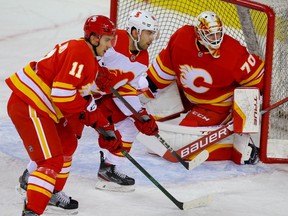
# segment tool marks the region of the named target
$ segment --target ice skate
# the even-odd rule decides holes
[[[39,216],[39,215],[32,211],[28,210],[27,211],[26,209],[22,211],[22,216]]]
[[[245,161],[245,164],[249,164],[254,165],[258,163],[260,159],[259,158],[259,148],[253,144],[249,143],[248,146],[250,146],[252,148],[249,160]]]
[[[26,199],[24,199],[24,203],[23,207],[22,216],[40,216],[31,210],[26,209]]]
[[[64,192],[60,191],[54,191],[45,210],[45,214],[62,215],[73,215],[78,214],[78,201],[75,200],[65,194]],[[19,178],[19,185],[16,186],[16,190],[20,196],[23,200],[26,200],[26,193],[29,175],[29,173],[27,168]]]
[[[74,215],[78,214],[78,201],[75,200],[68,196],[62,191],[56,192],[58,191],[54,191],[49,201],[48,205],[45,210],[45,214],[62,215]]]
[[[28,179],[30,174],[29,173],[27,169],[25,169],[25,170],[21,176],[19,178],[19,183],[15,188],[16,191],[19,196],[20,194],[21,199],[25,200],[26,198],[26,194]]]
[[[102,151],[100,151],[100,162],[101,160],[100,167],[98,173],[98,180],[96,183],[96,188],[99,189],[112,191],[123,192],[127,192],[134,191],[135,189],[135,180],[132,178],[120,172],[115,165],[105,163],[104,159],[104,155]]]

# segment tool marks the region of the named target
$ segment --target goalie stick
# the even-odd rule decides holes
[[[159,141],[171,154],[174,158],[178,161],[188,170],[190,170],[194,168],[205,161],[206,161],[209,155],[208,151],[205,152],[205,151],[201,154],[197,155],[197,157],[192,161],[186,161],[180,157],[172,147],[158,134],[157,134],[155,135],[154,135]],[[110,87],[111,91],[127,108],[136,116],[139,121],[143,122],[144,120],[140,114],[120,95],[113,87]]]
[[[178,200],[172,195],[153,177],[131,156],[128,152],[123,149],[121,149],[122,154],[147,177],[150,181],[166,195],[179,209],[184,210],[195,208],[208,205],[212,200],[211,196],[207,195],[208,196],[203,196],[196,199],[185,202],[182,202]],[[109,136],[102,128],[97,128],[98,132],[102,134],[106,137],[110,137]]]
[[[178,155],[182,158],[190,156],[193,154],[197,154],[199,152],[203,151],[203,149],[208,147],[214,144],[231,135],[234,134],[233,127],[233,121],[230,121],[229,123],[225,125],[214,131],[213,131],[206,135],[202,137],[183,147],[176,151]],[[282,104],[287,102],[288,101],[288,97],[285,98],[268,107],[260,112],[261,116],[262,115],[274,109]],[[164,159],[174,162],[176,162],[174,158],[170,153],[171,152],[167,151],[166,152],[163,156]]]

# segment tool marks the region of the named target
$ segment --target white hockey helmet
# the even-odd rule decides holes
[[[130,36],[133,40],[137,48],[137,42],[141,41],[140,40],[141,34],[143,30],[147,30],[155,32],[154,35],[154,40],[157,40],[159,37],[160,32],[159,31],[159,27],[157,19],[153,16],[153,14],[147,11],[143,10],[135,10],[133,11],[132,11],[127,20],[126,25],[126,30]],[[137,40],[134,39],[131,34],[131,33],[134,27],[138,32],[139,34]]]
[[[224,34],[224,27],[221,20],[218,15],[213,12],[207,11],[205,11],[198,15],[197,20],[196,26],[195,28],[199,42],[207,48],[213,57],[217,58],[221,56],[218,50],[223,40]]]

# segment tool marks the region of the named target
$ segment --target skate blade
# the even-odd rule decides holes
[[[43,215],[77,215],[78,213],[78,209],[64,209],[60,207],[49,205],[48,205],[45,210]]]
[[[97,189],[109,191],[120,192],[131,192],[135,191],[135,185],[120,185],[116,183],[112,182],[109,182],[98,178],[95,188]]]

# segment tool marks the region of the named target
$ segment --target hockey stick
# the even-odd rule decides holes
[[[176,151],[180,156],[182,158],[187,157],[202,151],[206,148],[216,143],[233,134],[234,134],[233,127],[233,123],[232,121],[225,125],[214,131],[213,131],[206,135],[202,137],[183,147]],[[260,112],[261,116],[262,115],[274,109],[282,104],[287,102],[288,101],[288,97],[285,98],[268,107]],[[170,152],[166,151],[166,153],[162,157],[170,161],[172,161],[175,159],[171,156]]]
[[[185,202],[181,202],[179,201],[173,196],[157,181],[134,159],[124,150],[121,151],[121,152],[146,176],[149,180],[165,194],[178,208],[182,210],[186,210],[191,208],[195,208],[208,205],[211,201],[212,201],[210,196],[205,196],[189,201]]]
[[[158,134],[154,135],[159,141],[173,156],[175,158],[188,170],[192,169],[200,163],[206,161],[209,155],[208,151],[201,154],[193,161],[189,161],[189,162],[182,159],[166,141]],[[112,86],[110,89],[113,94],[137,117],[138,120],[142,122],[144,121],[142,117],[118,92]]]
[[[128,152],[123,149],[121,149],[122,154],[131,162],[158,188],[180,209],[183,210],[187,210],[187,209],[199,207],[208,205],[212,200],[210,195],[206,196],[205,196],[189,201],[185,202],[181,202],[179,201],[172,195],[153,177],[131,156]],[[103,128],[98,128],[97,131],[106,137],[110,137],[107,133],[107,132],[102,129]]]

